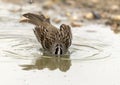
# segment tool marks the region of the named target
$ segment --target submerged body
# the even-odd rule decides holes
[[[51,54],[56,55],[62,55],[67,53],[72,41],[72,36],[71,29],[68,25],[62,24],[60,27],[60,29],[58,29],[50,23],[49,18],[47,18],[42,14],[39,15],[30,13],[27,13],[22,16],[26,17],[26,19],[20,21],[23,22],[28,22],[33,24],[36,25],[35,29],[33,29],[34,32],[37,39],[41,44],[44,50]]]

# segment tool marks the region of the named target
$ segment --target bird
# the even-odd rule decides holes
[[[33,31],[38,41],[41,45],[44,51],[48,53],[48,54],[57,55],[66,55],[64,54],[68,53],[70,45],[71,47],[72,40],[72,36],[71,27],[69,25],[63,24],[60,25],[60,28],[58,28],[51,24],[50,20],[51,19],[46,17],[41,13],[37,14],[33,13],[26,13],[21,16],[25,17],[26,18],[19,21],[22,22],[27,22],[32,24],[35,25],[35,29],[34,27]]]

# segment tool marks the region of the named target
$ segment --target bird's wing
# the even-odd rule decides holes
[[[70,26],[63,24],[60,26],[60,39],[63,44],[65,44],[66,48],[67,48],[71,45],[72,39],[72,35]]]
[[[35,27],[35,29],[33,29],[35,35],[37,39],[41,44],[44,49],[50,49],[53,44],[55,43],[56,39],[55,37],[57,33],[55,32],[51,33],[50,31],[49,33],[49,30],[43,26],[39,26]]]

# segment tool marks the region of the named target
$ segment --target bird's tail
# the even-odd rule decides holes
[[[50,24],[50,22],[49,18],[47,18],[42,14],[37,15],[39,14],[27,13],[22,15],[24,16],[22,17],[26,17],[25,18],[20,20],[20,22],[27,22],[33,24],[37,26],[46,24]]]

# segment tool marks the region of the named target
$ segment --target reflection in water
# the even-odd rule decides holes
[[[11,57],[14,59],[20,59],[24,61],[25,60],[31,61],[32,59],[34,62],[35,63],[20,65],[22,66],[24,70],[35,70],[33,69],[45,70],[45,68],[46,68],[53,71],[54,70],[58,69],[63,72],[65,72],[69,70],[71,65],[71,63],[78,62],[79,63],[82,61],[86,61],[95,60],[104,59],[110,56],[111,54],[111,43],[104,41],[107,40],[110,36],[107,37],[103,40],[101,33],[97,32],[93,35],[92,33],[88,35],[89,34],[83,31],[82,30],[78,31],[80,29],[72,29],[73,33],[75,33],[73,43],[69,50],[70,50],[70,58],[68,54],[68,56],[59,57],[51,56],[52,57],[48,56],[45,55],[41,56],[42,50],[38,50],[40,47],[39,43],[37,42],[35,37],[31,29],[25,29],[20,26],[21,28],[22,29],[18,29],[15,27],[11,28],[15,30],[12,30],[7,28],[3,30],[1,28],[0,33],[0,56],[4,56]],[[97,25],[97,29],[99,26],[100,25]],[[100,36],[96,37],[97,35],[101,35]],[[29,26],[25,26],[28,28],[29,28]],[[33,56],[36,55],[37,53],[37,56]],[[111,40],[110,42],[112,42]],[[71,61],[72,59],[72,62]]]
[[[36,39],[32,34],[31,30],[24,30],[24,29],[20,31],[16,30],[0,30],[0,50],[1,54],[0,55],[3,56],[12,57],[14,59],[29,60],[31,61],[32,60],[35,62],[30,64],[24,65],[20,65],[22,66],[24,70],[32,70],[36,69],[43,70],[46,68],[47,68],[52,71],[58,69],[63,72],[65,72],[69,70],[71,65],[71,59],[73,64],[74,63],[84,61],[97,60],[106,58],[110,56],[111,51],[109,51],[109,47],[108,43],[103,43],[99,41],[97,43],[96,39],[94,40],[95,41],[87,39],[89,40],[82,40],[86,42],[82,42],[81,38],[74,39],[74,41],[76,40],[77,41],[73,43],[69,50],[70,50],[70,55],[62,56],[63,57],[49,56],[45,55],[47,54],[39,55],[44,52],[43,51],[42,49],[38,50],[40,47],[38,46],[40,46],[35,39]],[[9,34],[7,33],[8,31],[9,33]],[[25,33],[25,34],[22,33],[26,32]],[[28,34],[30,35],[27,35]],[[89,43],[86,43],[87,42]],[[35,56],[36,55],[38,56]]]
[[[61,56],[62,57],[52,56],[48,56],[42,55],[44,56],[38,57],[38,58],[34,60],[34,65],[33,63],[28,65],[21,65],[23,68],[23,70],[30,70],[37,69],[42,70],[46,68],[48,68],[50,70],[54,70],[59,69],[60,71],[65,72],[69,70],[71,65],[71,60],[68,58],[70,58],[69,55]]]

